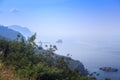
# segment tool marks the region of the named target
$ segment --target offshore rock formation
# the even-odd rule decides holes
[[[117,72],[118,70],[118,69],[110,67],[102,67],[100,68],[99,69],[106,72]]]

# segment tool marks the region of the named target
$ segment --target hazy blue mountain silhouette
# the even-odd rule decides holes
[[[28,29],[28,28],[17,25],[11,25],[13,26],[8,26],[9,28],[19,32],[23,35],[24,35],[24,36],[27,40],[28,37],[32,36],[33,33]]]
[[[4,38],[10,40],[12,40],[16,39],[19,34],[21,37],[24,37],[20,32],[12,30],[13,29],[10,29],[6,26],[0,25],[0,38]]]
[[[0,38],[5,38],[11,40],[12,40],[16,39],[18,34],[22,36],[23,38],[23,35],[27,37],[31,36],[32,34],[30,30],[26,28],[18,26],[13,25],[15,26],[7,26],[9,27],[0,25]],[[70,68],[74,70],[75,69],[76,69],[82,73],[85,74],[87,74],[87,72],[83,64],[79,61],[71,59],[71,61],[69,65]],[[41,54],[47,51],[48,50],[40,50],[36,51],[36,54]],[[62,57],[66,60],[68,57],[62,56],[57,54],[53,55],[57,57],[57,58]],[[58,43],[62,43],[62,40],[58,40]],[[51,54],[50,52],[49,54]]]

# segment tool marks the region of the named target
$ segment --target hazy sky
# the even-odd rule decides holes
[[[0,0],[0,24],[5,25],[19,25],[30,28],[33,32],[37,32],[37,34],[41,36],[58,37],[74,36],[87,35],[120,35],[120,0]]]

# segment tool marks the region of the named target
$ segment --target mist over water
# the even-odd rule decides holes
[[[88,71],[93,72],[95,71],[96,72],[100,73],[100,76],[98,76],[98,80],[102,80],[102,79],[107,77],[112,79],[113,80],[119,80],[120,78],[120,61],[119,63],[120,55],[120,40],[119,36],[109,36],[101,37],[86,36],[82,37],[74,37],[66,39],[63,39],[63,43],[61,44],[56,44],[58,48],[58,51],[56,53],[61,55],[65,55],[70,54],[73,59],[80,60],[88,70]],[[99,70],[100,67],[109,67],[118,68],[119,70],[118,72],[114,72],[108,73],[110,72],[104,72]]]
[[[70,54],[73,59],[81,61],[88,70],[88,71],[93,72],[97,72],[101,75],[97,78],[100,80],[104,80],[101,78],[109,77],[113,79],[111,80],[120,80],[120,63],[119,61],[120,57],[120,0],[0,0],[0,24],[5,25],[19,25],[24,26],[28,28],[33,32],[37,32],[37,39],[36,41],[38,45],[41,41],[43,46],[47,44],[53,44],[57,45],[58,50],[56,52],[57,54],[67,56],[65,55]],[[114,73],[107,73],[99,70],[100,67],[105,67],[103,66],[108,66],[112,67],[117,68],[119,69],[119,71]],[[55,42],[58,40],[60,39],[64,42],[58,44],[58,43]]]

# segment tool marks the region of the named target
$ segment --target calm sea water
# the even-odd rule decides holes
[[[103,78],[111,78],[113,80],[120,80],[120,63],[119,59],[120,61],[120,39],[116,38],[105,38],[99,39],[101,38],[91,39],[90,38],[82,39],[84,38],[80,39],[81,38],[75,39],[72,38],[70,39],[63,40],[63,43],[61,44],[57,44],[58,49],[60,49],[55,53],[63,55],[71,54],[71,57],[74,59],[79,60],[86,66],[84,67],[88,69],[88,71],[92,72],[96,72],[101,74],[97,77],[98,79],[99,80],[103,80]],[[117,72],[104,72],[99,70],[100,67],[105,67],[107,66],[117,68],[119,69],[119,71]]]

